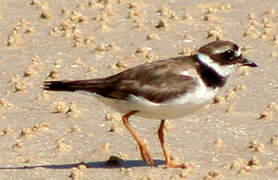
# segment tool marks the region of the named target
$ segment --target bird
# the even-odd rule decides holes
[[[257,64],[242,56],[241,48],[233,42],[222,40],[215,40],[199,48],[197,53],[187,56],[174,57],[147,63],[133,67],[111,76],[103,78],[78,80],[44,81],[44,90],[51,91],[60,91],[79,92],[92,95],[105,104],[114,108],[123,114],[122,119],[123,123],[138,145],[142,159],[150,166],[156,166],[152,158],[146,145],[137,134],[129,122],[129,118],[134,115],[146,118],[160,120],[160,125],[157,132],[165,160],[166,168],[187,168],[184,164],[174,163],[173,156],[169,154],[164,138],[164,128],[166,119],[169,120],[184,117],[200,109],[213,100],[217,93],[226,83],[229,77],[235,70],[236,66],[242,66],[257,67]]]

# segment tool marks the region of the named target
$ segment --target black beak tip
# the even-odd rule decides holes
[[[252,62],[251,64],[247,64],[247,66],[252,67],[258,67],[258,65],[256,63]]]
[[[255,63],[249,60],[244,58],[242,64],[245,66],[253,67],[257,67],[259,66]]]

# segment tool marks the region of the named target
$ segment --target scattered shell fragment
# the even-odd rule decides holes
[[[71,127],[70,132],[73,133],[78,132],[82,129],[77,125],[75,125]]]
[[[68,105],[64,102],[62,101],[56,101],[52,104],[53,110],[54,108],[55,113],[66,113],[69,109]]]
[[[104,144],[104,145],[100,147],[99,151],[103,153],[107,153],[110,152],[111,147],[112,147],[111,143],[108,142]]]
[[[35,66],[30,66],[24,71],[24,75],[25,77],[34,76],[38,74],[34,67]]]
[[[11,107],[13,105],[6,100],[7,99],[2,98],[0,98],[0,109],[3,108]]]
[[[244,32],[244,36],[250,38],[254,38],[254,39],[259,37],[261,34],[262,33],[253,26],[249,26],[247,30]]]
[[[185,13],[182,18],[184,20],[193,20],[193,16],[191,14],[187,13]]]
[[[214,14],[219,10],[214,7],[209,7],[207,13],[208,14]]]
[[[273,116],[273,111],[270,109],[268,109],[260,113],[259,118],[259,119],[266,120],[272,120]]]
[[[71,15],[70,14],[70,10],[69,10],[66,8],[62,8],[61,11],[62,15],[67,16]]]
[[[16,143],[12,146],[12,149],[17,150],[24,148],[23,147],[22,143],[18,142]]]
[[[278,146],[278,133],[276,134],[272,137],[271,136],[270,143],[273,145]]]
[[[222,30],[219,26],[215,26],[213,27],[212,27],[208,30],[208,34],[207,38],[212,38],[217,40],[221,40],[222,38]]]
[[[56,143],[56,149],[62,152],[67,152],[72,150],[72,146],[70,146],[70,145],[66,143],[64,138],[61,138],[57,140]]]
[[[27,85],[25,81],[22,79],[18,77],[17,77],[13,80],[11,81],[14,81],[14,86],[15,92],[21,92],[26,90],[27,89]]]
[[[32,24],[24,19],[22,19],[19,24],[20,25],[22,26],[22,29],[25,34],[32,33],[36,32],[35,31],[34,25],[33,27]]]
[[[188,56],[192,54],[192,50],[188,48],[183,48],[179,53],[179,54]]]
[[[160,38],[158,34],[156,33],[151,33],[153,34],[148,34],[147,36],[147,40],[160,40]]]
[[[219,9],[222,10],[228,10],[232,8],[232,5],[229,3],[225,3],[221,5],[220,5]]]
[[[36,56],[32,58],[32,62],[27,68],[24,72],[24,76],[27,77],[37,75],[38,73],[37,71],[43,68],[44,66],[44,64],[42,60],[37,56]]]
[[[49,91],[44,91],[38,95],[37,99],[40,101],[49,101],[50,100],[50,96],[48,92]]]
[[[248,166],[253,167],[257,169],[259,166],[259,160],[257,156],[253,156],[248,162]]]
[[[147,54],[147,53],[149,50],[149,48],[145,47],[139,47],[141,48],[137,48],[136,53],[139,54]]]
[[[178,18],[174,12],[170,9],[167,7],[163,7],[161,8],[157,11],[161,14],[159,15],[166,17],[170,19],[178,19]]]
[[[137,8],[134,8],[130,10],[128,14],[128,18],[135,18],[139,16],[144,16],[145,13]]]
[[[273,37],[273,41],[275,45],[278,45],[278,35],[274,35]]]
[[[36,161],[37,159],[34,157],[28,157],[22,162],[25,163],[31,163]]]
[[[73,169],[72,167],[72,170],[69,176],[69,178],[71,178],[73,180],[79,180],[83,179],[83,174],[82,170],[79,169],[74,167]]]
[[[220,172],[218,171],[210,171],[209,170],[208,175],[204,176],[203,179],[204,180],[210,180],[219,179],[220,176]]]
[[[259,160],[257,156],[253,156],[250,160],[246,161],[245,160],[241,158],[237,158],[234,162],[234,163],[231,164],[230,168],[233,169],[238,170],[238,173],[242,175],[246,174],[250,172],[252,170],[260,169],[261,167]]]
[[[213,101],[214,104],[222,104],[226,103],[226,102],[225,98],[220,96],[216,96]]]
[[[183,38],[183,41],[187,43],[191,43],[194,38],[190,35],[189,34],[185,34]]]
[[[219,22],[220,20],[221,19],[217,16],[210,14],[206,14],[203,19],[204,21],[215,22]]]
[[[19,29],[20,28],[16,27],[9,33],[7,41],[7,46],[17,46],[19,47],[23,45],[24,43],[23,39],[20,34]]]
[[[24,128],[21,132],[20,136],[23,137],[32,137],[33,133],[34,133],[31,128]]]
[[[55,61],[54,64],[55,68],[60,68],[64,65],[64,61],[61,59],[59,59]]]
[[[121,61],[117,61],[115,65],[116,65],[116,67],[125,69],[129,67],[128,66],[125,62]]]
[[[255,13],[248,13],[248,19],[251,20],[252,20],[256,18]]]
[[[112,112],[114,113],[110,113],[106,114],[105,120],[106,119],[108,121],[121,121],[122,119],[122,114],[117,112]]]
[[[35,134],[34,133],[40,132],[44,132],[49,130],[49,124],[45,122],[43,122],[39,124],[34,126],[31,128],[24,128],[21,132],[20,136],[23,137],[31,137]]]
[[[82,111],[73,101],[68,108],[68,110],[66,112],[67,116],[71,118],[75,118],[81,115],[82,115]]]
[[[58,72],[58,70],[54,69],[52,70],[51,70],[48,76],[49,77],[53,79],[58,79],[60,76]]]
[[[114,122],[111,126],[110,130],[108,131],[110,132],[114,132],[119,133],[123,132],[123,131],[122,127],[117,124],[114,124]]]
[[[232,164],[231,162],[230,169],[234,169],[238,170],[244,166],[246,162],[245,161],[244,159],[240,158],[236,158]]]
[[[148,52],[145,57],[150,61],[154,59],[157,59],[159,57],[153,52]]]
[[[15,134],[15,130],[11,127],[10,126],[6,127],[6,128],[2,130],[2,135],[14,135]]]
[[[234,98],[236,95],[236,94],[234,90],[235,89],[228,89],[227,91],[227,95],[226,93],[225,98],[226,100]]]
[[[134,20],[135,28],[139,29],[144,27],[144,23],[140,20]]]
[[[248,76],[249,74],[249,68],[245,66],[241,66],[240,68],[239,66],[240,75],[243,76]]]
[[[267,15],[272,16],[277,14],[276,10],[274,9],[269,9],[271,10],[267,10],[265,13],[265,15]]]
[[[85,64],[84,63],[80,58],[77,58],[72,66],[73,67],[81,66]]]
[[[86,166],[88,165],[83,162],[81,162],[79,166],[78,164],[78,169],[81,170],[85,170],[89,167]]]
[[[169,27],[169,25],[167,21],[168,20],[163,19],[160,19],[158,23],[155,27],[158,28],[165,28]]]
[[[225,113],[231,113],[235,112],[235,106],[229,106],[225,111]]]
[[[43,122],[37,125],[33,126],[32,130],[35,131],[40,131],[41,132],[50,130],[49,129],[49,124],[45,122]]]
[[[278,106],[276,102],[270,102],[267,106],[268,109],[274,110],[278,110]],[[1,103],[0,102],[0,104],[1,104]]]
[[[237,91],[235,92],[239,91],[243,91],[247,89],[247,86],[243,85],[237,85],[234,87],[234,91]]]
[[[49,9],[48,3],[44,1],[38,0],[32,0],[30,4],[35,6],[38,10],[45,10]]]
[[[51,13],[47,11],[45,11],[41,13],[40,17],[43,19],[50,19],[51,17]]]
[[[131,172],[133,172],[131,168],[126,168],[122,167],[120,170],[120,172],[124,174],[129,176],[130,177],[134,174]],[[149,178],[149,175],[146,179],[145,176],[143,179],[142,177],[142,180],[147,179],[145,180],[151,180],[154,178]]]
[[[87,17],[83,16],[82,13],[78,12],[77,10],[73,10],[71,13],[70,17],[69,18],[71,21],[76,22],[82,22],[83,17],[85,19],[87,19]]]
[[[117,49],[115,44],[107,44],[109,45],[99,44],[101,45],[97,45],[95,48],[95,51],[100,52],[105,52]]]
[[[214,144],[215,147],[224,147],[225,145],[223,141],[223,140],[218,138],[218,139],[215,140],[213,144]]]
[[[245,52],[243,53],[248,53],[252,51],[253,47],[250,45],[246,45],[242,47],[241,50]]]
[[[252,140],[254,141],[251,141],[248,147],[251,149],[253,149],[254,152],[265,153],[266,153],[265,147],[264,144],[260,143],[256,140]]]
[[[181,170],[180,174],[179,172],[179,177],[184,178],[188,177],[189,175],[195,172],[196,172],[196,168],[194,164],[190,162],[186,162],[184,163],[186,168]]]

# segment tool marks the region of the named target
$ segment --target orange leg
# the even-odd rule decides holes
[[[136,141],[140,149],[141,156],[144,161],[151,166],[155,166],[155,165],[149,153],[146,145],[139,137],[131,126],[128,121],[129,117],[139,111],[132,111],[126,114],[122,117],[123,122],[129,132],[130,132],[132,136]]]
[[[160,126],[158,130],[158,134],[161,145],[163,152],[166,162],[166,167],[169,168],[185,168],[187,167],[183,164],[174,164],[173,161],[173,157],[171,157],[168,153],[165,145],[164,136],[164,131],[163,131],[165,123],[165,119],[161,120],[161,122]]]

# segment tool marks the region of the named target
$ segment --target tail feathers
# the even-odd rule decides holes
[[[46,81],[45,80],[43,89],[45,90],[52,91],[74,91],[83,90],[90,91],[94,91],[94,84],[96,84],[97,83],[92,80],[82,80],[78,81]]]

